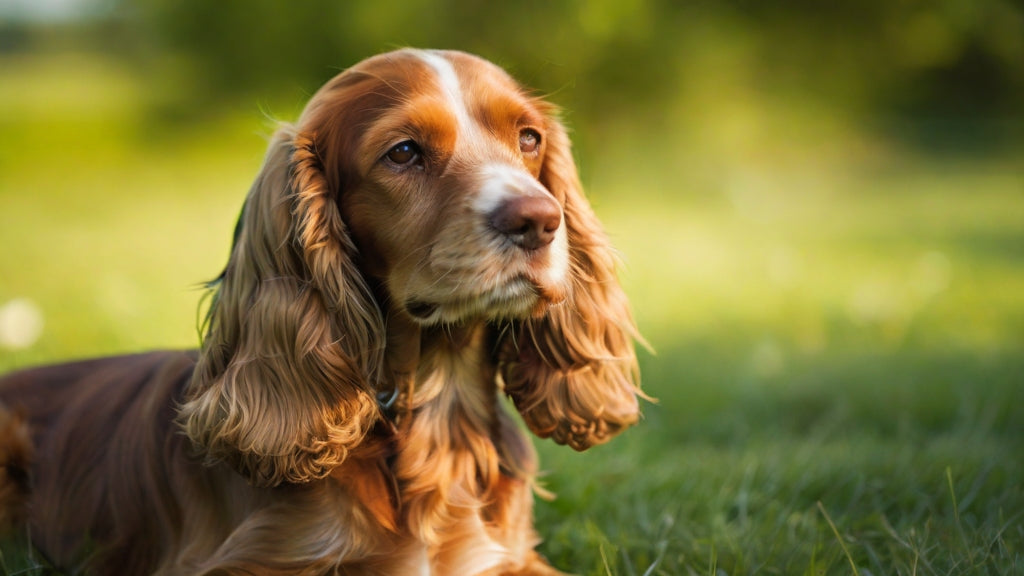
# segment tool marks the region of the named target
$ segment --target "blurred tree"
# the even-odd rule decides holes
[[[259,95],[260,101],[300,101],[341,69],[371,54],[404,45],[461,49],[475,52],[511,69],[513,74],[568,108],[596,143],[616,135],[609,119],[625,117],[642,130],[671,129],[670,116],[693,119],[687,108],[715,106],[717,94],[740,100],[809,103],[859,119],[912,121],[938,118],[994,126],[1020,141],[1024,98],[1024,2],[1020,0],[866,0],[855,3],[823,3],[812,0],[757,1],[573,0],[480,3],[473,0],[303,0],[289,3],[275,0],[79,0],[104,7],[97,16],[80,20],[80,28],[93,31],[99,43],[151,75],[157,111],[176,119],[242,99],[242,94]],[[38,22],[0,24],[0,50],[28,46]]]

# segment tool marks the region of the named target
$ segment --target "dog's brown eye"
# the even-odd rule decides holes
[[[417,144],[412,141],[405,141],[396,145],[388,151],[385,156],[388,161],[398,166],[406,166],[415,163],[420,157],[421,152]]]
[[[525,154],[535,154],[539,150],[540,142],[540,135],[535,131],[531,129],[524,129],[519,136],[519,143],[521,151]]]

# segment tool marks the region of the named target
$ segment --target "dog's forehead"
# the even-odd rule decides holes
[[[515,90],[518,84],[500,67],[484,59],[465,52],[450,50],[431,50],[407,48],[371,57],[354,66],[351,70],[372,74],[384,80],[393,80],[400,77],[424,79],[424,75],[430,78],[437,89],[455,91],[476,84],[489,84]]]
[[[448,92],[460,91],[466,94],[477,94],[479,88],[501,89],[519,93],[519,84],[500,67],[486,60],[463,52],[453,51],[419,50],[414,54],[429,65],[440,88]]]
[[[463,52],[447,50],[428,50],[407,48],[368,58],[349,69],[349,75],[374,79],[379,84],[376,89],[381,94],[390,94],[393,102],[409,101],[413,95],[429,95],[442,102],[461,120],[467,120],[477,108],[498,96],[524,104],[531,100],[523,91],[517,82],[500,67],[482,58]]]

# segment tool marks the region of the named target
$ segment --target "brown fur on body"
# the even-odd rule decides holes
[[[217,286],[199,353],[161,352],[88,361],[25,371],[0,379],[0,524],[28,524],[35,547],[60,566],[83,566],[96,574],[494,574],[557,574],[533,550],[539,539],[532,526],[532,494],[537,467],[531,445],[504,408],[501,395],[509,395],[532,432],[580,450],[607,440],[638,419],[634,328],[626,299],[616,281],[612,251],[580,188],[567,136],[549,104],[527,94],[500,69],[476,57],[456,52],[402,50],[369,59],[334,78],[313,97],[297,124],[279,129],[245,205],[227,267]],[[396,396],[392,410],[378,404],[379,396]]]

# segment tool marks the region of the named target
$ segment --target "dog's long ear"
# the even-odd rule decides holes
[[[265,163],[246,200],[230,258],[213,296],[199,361],[178,416],[180,424],[207,462],[226,461],[258,486],[307,482],[327,475],[366,434],[379,414],[372,388],[381,370],[383,322],[370,291],[353,262],[354,249],[323,171],[312,136],[298,133],[291,127],[282,127],[272,141]]]
[[[553,117],[549,120],[546,154],[540,177],[543,184],[557,197],[565,197],[564,220],[568,230],[571,287],[567,302],[550,308],[544,316],[519,323],[503,338],[499,352],[499,368],[505,387],[530,429],[540,437],[548,437],[579,450],[604,442],[638,419],[638,370],[633,341],[639,338],[626,297],[617,280],[615,255],[599,222],[583,194],[565,128]]]

